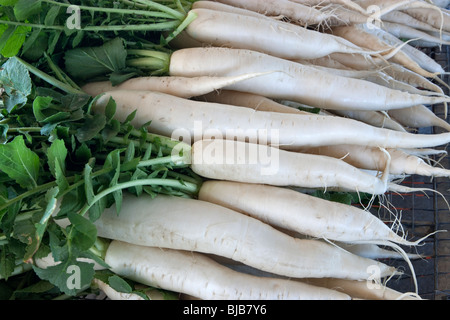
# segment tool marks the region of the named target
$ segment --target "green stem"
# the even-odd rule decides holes
[[[150,8],[156,9],[156,10],[170,14],[175,18],[179,20],[181,20],[185,18],[185,14],[176,10],[161,4],[148,0],[133,0],[133,2],[148,6]]]
[[[155,144],[158,144],[164,147],[163,154],[170,154],[176,147],[177,149],[181,146],[185,150],[190,150],[190,145],[168,137],[156,134],[146,133],[146,141]],[[138,147],[141,143],[140,141],[132,140],[119,137],[114,137],[110,139],[110,142],[126,145],[129,143],[134,143]],[[130,135],[140,139],[143,135],[142,132],[134,128],[130,133]],[[153,149],[155,152],[159,151],[155,145]],[[149,145],[144,145],[145,148],[149,147]]]
[[[126,51],[128,55],[135,55],[145,57],[150,57],[164,61],[168,61],[170,58],[170,54],[156,50],[136,49],[130,49]]]
[[[167,65],[159,59],[157,59],[149,57],[148,57],[143,58],[127,59],[127,66],[140,68],[141,69],[149,69],[153,71],[160,71],[163,73],[168,69]]]
[[[168,22],[163,22],[147,24],[129,25],[116,25],[94,26],[88,26],[82,27],[83,32],[84,31],[96,32],[107,31],[160,31],[171,30],[175,28],[179,25],[179,21],[166,21]]]
[[[57,181],[52,181],[39,186],[38,186],[11,199],[6,202],[0,206],[0,211],[4,210],[9,206],[26,198],[46,191],[51,188],[57,186]],[[68,188],[65,191],[62,195],[63,195],[80,186],[85,182],[81,179],[73,184]],[[111,170],[102,169],[92,173],[91,177],[95,178],[101,175],[109,172]],[[76,177],[72,176],[65,179],[69,182],[74,181]]]
[[[32,269],[32,265],[27,263],[22,263],[18,265],[17,265],[10,276],[15,276],[26,272],[31,270]],[[1,276],[0,275],[0,280],[4,279]]]
[[[81,88],[73,81],[70,78],[60,67],[56,65],[46,52],[45,51],[44,55],[50,68],[55,74],[59,79],[59,80],[76,89],[81,91]]]
[[[29,132],[41,132],[42,128],[40,127],[29,127],[11,128],[11,127],[7,129],[8,133],[12,133]]]
[[[21,26],[35,28],[41,29],[44,28],[50,30],[64,31],[65,29],[65,27],[64,26],[52,25],[47,25],[37,24],[22,22],[13,21],[5,20],[0,20],[1,24],[11,25],[16,26]]]
[[[23,193],[19,195],[14,198],[9,200],[1,205],[0,207],[0,211],[4,210],[5,209],[9,206],[26,198],[35,194],[36,194],[47,191],[47,190],[56,186],[57,186],[56,180],[39,186],[34,187],[33,189]]]
[[[157,12],[145,10],[125,9],[115,8],[99,7],[85,6],[81,5],[77,6],[80,10],[84,10],[94,12],[115,13],[129,15],[138,15],[169,19],[174,17],[174,14],[169,14],[166,10],[162,11],[162,10]],[[44,2],[55,5],[60,6],[66,7],[70,7],[72,5],[69,3],[63,3],[55,1],[49,0],[41,0]]]
[[[170,155],[172,156],[168,156],[151,159],[143,161],[140,161],[137,167],[147,167],[160,164],[174,163],[174,164],[183,166],[187,165],[186,161],[186,157],[180,156],[174,156]]]
[[[179,35],[189,24],[197,18],[197,14],[195,12],[191,11],[189,11],[184,20],[178,26],[165,40],[166,43],[168,43]]]
[[[85,94],[84,92],[73,87],[65,83],[60,81],[44,72],[35,67],[18,57],[15,57],[18,61],[22,63],[28,70],[30,72],[39,77],[50,84],[56,87],[65,92],[73,94]]]
[[[142,179],[130,181],[118,184],[114,186],[104,190],[96,195],[94,197],[91,202],[85,205],[80,211],[80,215],[84,216],[89,210],[91,206],[104,197],[114,192],[121,190],[135,187],[140,186],[157,186],[155,185],[162,186],[172,187],[191,193],[196,193],[198,190],[198,186],[199,185],[187,182],[182,182],[178,180],[172,179],[163,179],[158,178],[154,179]]]

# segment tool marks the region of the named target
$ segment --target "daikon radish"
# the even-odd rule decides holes
[[[337,110],[332,113],[341,117],[345,117],[364,122],[371,125],[376,127],[389,129],[404,132],[407,130],[400,124],[394,120],[384,114],[385,113],[374,111],[345,111]]]
[[[355,299],[374,300],[421,300],[420,296],[412,292],[402,293],[385,286],[384,284],[347,280],[328,278],[324,278],[320,279],[305,279],[304,281],[307,283],[339,291],[349,295]]]
[[[422,128],[436,126],[444,129],[450,132],[450,124],[443,119],[437,116],[434,112],[424,105],[419,105],[408,108],[388,111],[388,114],[398,122],[405,126],[413,128]]]
[[[196,141],[192,147],[192,170],[199,175],[209,179],[222,180],[279,186],[290,186],[313,189],[335,190],[357,192],[363,192],[375,195],[383,194],[390,189],[389,176],[389,161],[387,161],[386,169],[381,177],[374,176],[352,166],[342,160],[330,157],[286,151],[264,145],[230,140],[213,139]]]
[[[322,287],[313,286],[306,283],[286,279],[268,278],[251,275],[234,271],[199,253],[153,247],[140,246],[114,240],[110,245],[105,259],[115,273],[133,280],[137,282],[171,291],[178,292],[197,298],[205,300],[308,300],[350,300],[349,296],[343,293]]]
[[[309,148],[299,148],[295,150],[303,153],[307,153],[332,157],[342,160],[358,168],[368,170],[373,170],[377,171],[382,170],[386,167],[386,157],[384,152],[378,148],[343,144],[345,145],[328,146]],[[430,165],[423,159],[417,155],[408,153],[400,149],[389,149],[385,150],[390,154],[390,160],[389,173],[397,175],[418,175],[432,177],[450,177],[450,170]]]
[[[304,26],[321,24],[322,22],[327,20],[331,16],[312,7],[307,6],[287,0],[253,0],[249,1],[231,0],[221,0],[217,1],[195,1],[192,8],[203,8],[216,10],[225,12],[251,15],[250,12],[253,12],[270,17],[279,18],[287,18],[293,22]],[[244,10],[239,10],[237,9],[246,9]]]
[[[444,68],[436,61],[431,57],[425,53],[421,50],[403,41],[392,34],[380,28],[368,28],[366,25],[364,28],[365,31],[373,34],[384,41],[386,43],[394,47],[398,47],[401,46],[401,50],[403,51],[412,59],[422,68],[432,73],[444,74],[445,72]]]
[[[412,39],[416,39],[436,44],[436,46],[443,45],[450,45],[450,42],[438,37],[435,37],[426,32],[413,28],[409,26],[391,22],[384,22],[382,28],[388,32],[392,34],[398,38]]]
[[[84,85],[81,89],[86,93],[92,96],[96,96],[102,93],[113,90],[138,90],[157,91],[167,93],[178,97],[189,98],[206,94],[230,85],[237,82],[256,76],[262,75],[253,74],[251,75],[247,75],[227,77],[210,77],[206,76],[202,77],[183,77],[159,76],[140,77],[132,78],[114,86],[110,81],[91,82]]]
[[[417,244],[417,242],[410,242],[395,232],[384,222],[368,211],[350,205],[329,201],[299,192],[291,189],[267,185],[243,183],[239,182],[211,180],[204,183],[199,192],[199,200],[211,202],[251,216],[271,225],[300,233],[315,238],[345,242],[384,241],[390,241],[401,244],[410,245]]]
[[[174,76],[180,76],[191,77],[213,75],[218,76],[232,76],[238,74],[258,73],[271,72],[269,74],[240,82],[223,89],[242,91],[254,93],[275,99],[286,99],[302,103],[310,106],[327,109],[345,109],[386,110],[411,106],[418,104],[433,104],[447,102],[450,98],[446,97],[434,97],[411,94],[387,88],[362,80],[337,76],[311,67],[255,51],[223,48],[194,48],[178,50],[172,54],[169,69],[169,73]],[[218,65],[217,61],[222,61]]]
[[[94,112],[104,112],[106,106],[111,98],[116,101],[116,119],[123,121],[136,110],[136,116],[131,123],[137,127],[141,127],[151,121],[148,127],[151,132],[170,137],[176,140],[183,139],[191,144],[195,141],[205,138],[217,137],[231,139],[261,141],[268,144],[293,147],[304,146],[315,146],[349,144],[387,148],[416,148],[433,147],[450,143],[450,133],[432,134],[415,134],[374,127],[352,119],[313,114],[285,114],[278,112],[255,111],[254,109],[215,103],[210,103],[180,98],[158,92],[144,91],[137,91],[117,90],[106,93],[96,100],[92,108]]]
[[[382,50],[388,52],[396,49],[387,43],[377,35],[370,32],[366,31],[367,27],[356,25],[351,25],[349,26],[340,26],[333,28],[333,34],[344,38],[358,46],[370,50]],[[421,67],[403,51],[397,51],[389,61],[402,65],[410,70],[415,72],[425,77],[435,78],[436,74],[429,72]],[[384,27],[388,22],[383,22]]]
[[[445,31],[450,32],[450,15],[443,10],[438,11],[432,8],[409,8],[407,9],[401,10],[416,19],[426,23],[432,26],[438,30],[442,30]]]
[[[269,19],[199,8],[190,10],[197,16],[178,37],[182,37],[185,33],[191,38],[206,45],[252,50],[268,54],[285,59],[312,59],[325,56],[334,52],[341,52],[366,55],[375,54],[379,52],[364,49],[340,37],[312,30],[282,21]],[[178,39],[178,43],[183,40]]]
[[[251,108],[257,111],[279,112],[284,113],[303,114],[307,115],[310,114],[309,112],[300,110],[277,102],[271,99],[258,95],[244,92],[225,90],[221,90],[217,92],[212,92],[208,94],[198,97],[198,100],[203,101],[243,107]]]
[[[297,239],[289,236],[258,220],[221,206],[200,200],[160,195],[153,198],[143,195],[136,197],[127,195],[123,199],[120,214],[117,213],[115,206],[106,209],[95,223],[100,237],[122,241],[143,246],[182,250],[212,254],[235,260],[261,270],[282,276],[301,278],[308,277],[332,277],[365,280],[369,278],[367,268],[372,265],[378,268],[381,279],[398,273],[394,268],[373,260],[357,256],[322,241]],[[120,256],[120,264],[127,264],[127,258]],[[167,259],[158,259],[158,264]],[[180,270],[180,263],[175,267]]]
[[[352,253],[366,258],[375,259],[402,259],[405,257],[398,252],[393,250],[383,248],[378,245],[374,243],[350,243],[336,242],[337,245],[348,251]],[[408,259],[419,259],[423,257],[418,254],[405,253]]]

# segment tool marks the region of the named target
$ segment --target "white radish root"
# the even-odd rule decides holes
[[[190,98],[206,94],[230,85],[263,74],[253,74],[249,75],[245,75],[228,77],[183,77],[163,76],[159,77],[155,76],[132,78],[118,85],[113,86],[111,82],[109,81],[92,82],[85,85],[81,88],[84,92],[92,96],[96,96],[103,93],[114,90],[139,90],[156,91],[165,93],[184,98]]]
[[[256,93],[274,99],[285,99],[324,109],[345,109],[386,110],[405,107],[420,104],[434,104],[447,102],[450,98],[446,97],[436,97],[417,95],[390,89],[367,81],[337,76],[310,66],[304,65],[258,52],[247,50],[211,47],[209,48],[193,48],[177,50],[172,54],[169,73],[174,76],[194,77],[203,75],[228,76],[239,74],[270,72],[270,74],[240,82],[224,89]],[[220,65],[216,64],[217,59],[221,61]]]
[[[345,293],[351,296],[355,299],[374,300],[422,300],[419,296],[414,293],[402,293],[387,287],[381,283],[377,283],[346,280],[329,278],[324,278],[320,279],[305,279],[304,281],[307,283],[332,289]]]
[[[143,247],[119,241],[113,241],[110,245],[105,259],[115,273],[144,284],[186,294],[203,300],[288,300],[350,300],[348,295],[329,289],[291,280],[259,277],[234,271],[199,253],[153,247]]]
[[[300,233],[311,237],[345,242],[360,241],[388,241],[408,245],[417,244],[409,241],[397,234],[385,223],[368,211],[352,206],[322,199],[290,189],[266,185],[242,183],[227,181],[206,181],[202,186],[199,193],[199,199],[217,204],[251,216],[271,225]]]
[[[328,146],[308,148],[302,148],[296,149],[300,152],[329,156],[340,159],[358,168],[368,170],[373,170],[377,171],[382,170],[386,167],[386,157],[383,151],[378,148],[359,146],[345,144],[337,146]],[[450,170],[430,165],[417,155],[410,154],[400,149],[386,149],[390,156],[390,160],[389,173],[396,175],[418,175],[432,177],[450,177]]]
[[[159,195],[153,199],[142,194],[140,197],[124,196],[121,212],[117,214],[115,206],[105,210],[99,219],[95,223],[100,237],[141,245],[214,254],[240,262],[261,270],[288,277],[331,277],[355,279],[368,279],[367,267],[375,265],[380,271],[380,278],[390,276],[398,272],[393,268],[379,262],[357,256],[320,241],[297,239],[289,236],[258,220],[221,206],[199,200]],[[122,257],[119,262],[123,264],[128,262]]]
[[[389,111],[388,114],[394,119],[398,122],[407,127],[414,128],[422,128],[436,126],[444,129],[450,132],[450,124],[443,119],[438,117],[434,112],[424,105],[418,105],[409,108],[394,110]]]
[[[191,167],[194,172],[203,177],[210,179],[273,185],[278,186],[289,186],[314,189],[335,190],[358,192],[364,192],[374,195],[384,194],[390,188],[389,177],[389,161],[387,161],[386,168],[381,177],[374,176],[348,164],[342,160],[331,157],[286,151],[260,144],[248,143],[240,141],[214,139],[196,141],[192,147],[192,162]]]
[[[133,125],[140,127],[151,121],[148,127],[151,132],[170,137],[176,140],[185,139],[184,141],[191,144],[195,141],[205,138],[218,137],[225,139],[237,139],[241,141],[252,139],[261,140],[265,143],[287,147],[332,145],[343,144],[355,144],[386,148],[428,148],[446,144],[450,142],[450,133],[432,134],[415,134],[374,127],[355,120],[338,117],[312,114],[286,114],[275,112],[256,111],[250,108],[196,101],[176,97],[159,92],[143,91],[133,91],[132,96],[128,90],[116,90],[104,94],[98,99],[93,107],[93,112],[103,112],[110,98],[114,99],[117,105],[116,116],[118,120],[124,121],[132,112],[136,111],[136,116],[133,120]]]
[[[311,59],[323,57],[334,52],[341,52],[366,55],[377,54],[379,51],[372,51],[359,47],[351,42],[336,36],[309,29],[282,21],[259,18],[252,16],[235,14],[199,8],[191,10],[197,14],[197,18],[188,25],[185,32],[189,37],[205,45],[221,47],[227,46],[232,48],[253,50],[286,59]],[[239,37],[235,37],[238,32]]]

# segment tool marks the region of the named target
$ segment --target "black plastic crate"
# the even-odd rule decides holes
[[[419,294],[423,299],[442,300],[450,300],[450,212],[449,208],[450,198],[450,178],[431,178],[416,176],[410,176],[401,183],[406,186],[430,188],[438,192],[423,192],[404,194],[387,193],[386,202],[398,210],[402,218],[401,222],[410,239],[419,239],[438,230],[449,230],[445,232],[438,232],[424,240],[422,245],[416,248],[404,248],[409,252],[422,254],[423,259],[411,260],[417,277]],[[401,260],[390,259],[385,261],[389,265],[397,266],[406,273],[400,277],[393,277],[386,285],[401,292],[410,292],[416,290],[411,275],[411,271],[406,262]],[[422,49],[442,65],[446,72],[450,71],[450,49],[447,45],[440,48]],[[431,108],[439,117],[444,118],[444,105],[436,105]],[[445,131],[440,128],[423,128],[418,133],[440,133]],[[445,168],[450,169],[450,156],[446,155],[439,163]],[[441,77],[450,86],[450,78],[447,74]],[[389,214],[387,209],[382,209],[378,214],[385,215]],[[450,146],[443,146],[438,148],[450,152]],[[448,88],[443,88],[445,93],[449,94]]]

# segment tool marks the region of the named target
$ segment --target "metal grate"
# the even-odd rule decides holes
[[[428,237],[419,248],[405,248],[406,252],[420,253],[424,259],[412,260],[413,266],[417,277],[419,294],[423,299],[440,300],[450,300],[450,211],[446,201],[450,202],[450,178],[437,178],[433,179],[417,176],[411,176],[402,182],[404,186],[415,187],[423,187],[438,191],[438,193],[432,192],[405,194],[387,194],[386,200],[401,213],[402,225],[410,238],[419,239],[437,230],[448,230],[448,232],[440,232]],[[402,292],[410,292],[415,290],[414,284],[410,269],[405,261],[391,259],[384,261],[390,265],[396,266],[406,273],[399,278],[393,278],[388,282],[388,286]],[[447,72],[450,71],[450,49],[447,45],[441,48],[425,49],[423,50],[441,64]],[[423,128],[418,133],[440,133],[446,131],[439,128]],[[444,105],[435,105],[432,110],[440,117],[444,117]],[[446,155],[440,162],[441,166],[450,169],[450,156]],[[450,77],[446,75],[441,78],[450,85]],[[379,210],[379,214],[388,215],[388,209]],[[450,146],[444,146],[439,148],[450,152]],[[445,93],[449,93],[448,88],[444,88]]]

